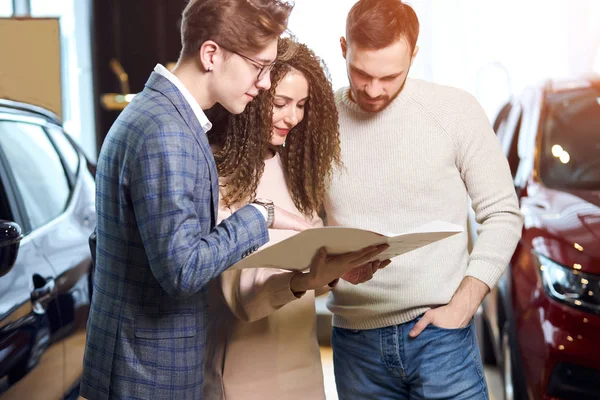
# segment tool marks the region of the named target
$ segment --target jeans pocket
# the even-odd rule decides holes
[[[471,320],[465,327],[453,328],[446,328],[435,325],[432,323],[429,324],[429,326],[435,329],[443,331],[453,332],[460,332],[470,328],[473,322],[473,320]]]

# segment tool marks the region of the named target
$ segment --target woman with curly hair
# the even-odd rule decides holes
[[[278,47],[278,60],[271,73],[272,86],[270,91],[259,94],[241,115],[226,115],[215,124],[209,135],[221,179],[221,191],[219,219],[225,218],[250,199],[263,197],[271,199],[280,207],[304,218],[315,228],[324,224],[318,215],[331,174],[333,163],[340,164],[339,128],[332,87],[318,57],[304,45],[289,39],[280,39]],[[265,268],[225,271],[209,290],[209,318],[206,372],[204,395],[206,400],[325,399],[321,361],[316,332],[315,296],[325,293],[335,286],[343,271],[321,264],[323,268],[312,268],[310,272],[301,273]],[[292,231],[270,231],[270,245],[293,235]],[[387,264],[374,262],[369,266],[373,271]]]

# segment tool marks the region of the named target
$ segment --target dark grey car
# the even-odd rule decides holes
[[[77,388],[82,369],[83,352],[85,347],[85,329],[90,302],[92,263],[87,240],[95,225],[95,182],[84,154],[64,131],[58,118],[44,109],[0,99],[0,399],[57,399],[77,396]]]

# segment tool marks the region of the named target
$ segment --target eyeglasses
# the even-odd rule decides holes
[[[271,73],[270,72],[276,63],[276,61],[269,64],[263,64],[260,62],[244,55],[238,52],[232,50],[226,49],[222,46],[226,50],[239,56],[250,62],[253,65],[259,70],[256,80],[259,81],[263,79],[267,73]]]

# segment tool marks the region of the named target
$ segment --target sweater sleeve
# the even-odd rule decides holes
[[[220,278],[220,284],[224,299],[228,307],[238,319],[247,322],[253,322],[268,316],[287,304],[301,297],[305,293],[299,294],[293,293],[291,289],[291,280],[294,272],[272,268],[248,268],[240,270],[225,271]],[[269,229],[269,241],[262,248],[275,244],[296,234],[298,232],[287,230],[273,230]],[[227,207],[220,201],[218,220],[226,219],[235,211],[236,207]],[[313,228],[323,227],[323,220],[316,213],[311,217],[305,217]],[[318,292],[324,293],[332,289],[327,287]],[[225,188],[221,188],[221,201],[224,194]]]
[[[278,269],[264,268],[247,268],[249,269],[226,271],[220,275],[220,285],[227,305],[236,317],[245,322],[253,322],[268,316],[290,302],[299,298],[291,290],[290,284],[293,272]],[[228,218],[233,212],[235,208],[224,206],[221,200],[218,215],[218,221]],[[268,230],[275,234],[268,245],[291,235],[291,231]]]
[[[456,126],[453,133],[459,134],[457,165],[471,199],[477,222],[481,224],[477,240],[470,257],[466,275],[471,276],[487,284],[490,288],[494,286],[507,267],[521,235],[523,216],[520,210],[507,160],[484,111],[473,96],[466,94],[464,100],[460,102],[461,109],[457,114]]]
[[[226,303],[237,318],[245,322],[251,322],[259,320],[268,316],[290,302],[298,299],[291,290],[290,283],[293,272],[276,269],[262,268],[250,268],[241,270],[227,271],[221,275],[221,286]]]

